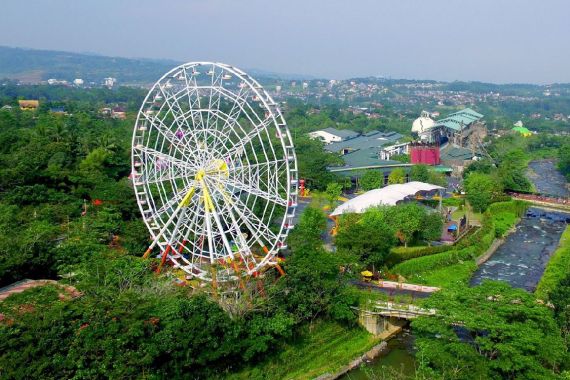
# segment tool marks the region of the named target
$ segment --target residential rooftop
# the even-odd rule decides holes
[[[345,150],[354,151],[359,150],[376,149],[376,154],[382,146],[395,143],[404,136],[396,132],[388,132],[372,131],[347,140],[333,143],[325,145],[325,149],[330,152],[341,153]]]
[[[339,130],[335,128],[329,127],[322,130],[323,131],[339,137],[343,140],[346,140],[355,138],[359,136],[359,133],[351,130]]]

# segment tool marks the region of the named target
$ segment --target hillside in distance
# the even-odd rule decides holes
[[[172,60],[165,60],[138,58],[130,58],[112,57],[92,54],[45,50],[41,50],[0,46],[0,79],[4,78],[18,80],[24,83],[37,83],[51,79],[66,80],[70,82],[77,78],[82,78],[87,83],[99,84],[107,77],[117,78],[120,84],[142,85],[151,84],[172,68],[182,63]],[[315,79],[309,75],[277,73],[258,69],[249,69],[245,68],[247,72],[261,81],[272,79],[288,80],[297,79]]]
[[[86,83],[93,82],[98,84],[106,77],[118,78],[122,84],[143,84],[153,82],[178,63],[174,61],[145,59],[135,59],[103,56],[56,51],[4,47],[0,46],[0,78],[6,78],[18,80],[27,83],[36,83],[52,78],[63,80],[72,81],[76,78],[82,78]]]

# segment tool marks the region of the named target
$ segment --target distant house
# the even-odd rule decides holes
[[[526,127],[520,126],[516,126],[511,129],[512,132],[517,133],[524,137],[527,137],[532,136],[533,133],[528,129]]]
[[[64,108],[65,107],[53,107],[51,108],[50,108],[49,112],[54,114],[61,115],[67,115],[67,113]]]
[[[104,85],[109,88],[111,88],[116,84],[117,80],[118,79],[111,77],[107,77],[109,78],[104,78]]]
[[[396,132],[388,132],[372,131],[351,139],[326,145],[325,150],[334,153],[340,153],[345,165],[327,168],[329,171],[344,176],[350,177],[352,181],[357,181],[364,172],[368,170],[372,170],[377,171],[382,174],[385,184],[391,171],[397,168],[407,168],[412,165],[396,161],[382,159],[382,153],[383,149],[390,146],[394,147],[394,151],[404,150],[407,144],[398,144],[399,140],[404,136]]]
[[[1,107],[0,110],[12,110],[13,107],[9,105],[5,105]]]
[[[119,107],[114,107],[111,112],[111,117],[116,119],[120,119],[122,120],[126,119],[126,111],[123,107],[117,106]]]
[[[410,142],[403,143],[391,145],[383,147],[381,151],[380,152],[380,156],[379,156],[381,160],[391,160],[393,156],[398,155],[410,154],[409,153],[409,148],[410,144]]]
[[[326,144],[330,144],[336,142],[340,142],[355,138],[359,136],[359,133],[353,131],[347,130],[338,130],[334,128],[324,128],[326,129],[316,131],[309,133],[309,136],[314,139],[314,138],[318,138]]]
[[[20,100],[18,101],[20,109],[26,111],[36,111],[39,106],[39,101],[37,100]]]
[[[451,167],[456,174],[459,175],[463,172],[464,168],[474,161],[480,160],[483,155],[479,150],[475,150],[462,147],[449,143],[442,147],[440,151],[441,162],[443,165]]]
[[[368,150],[373,151],[375,156],[379,157],[380,148],[384,146],[396,143],[404,136],[396,132],[388,132],[372,131],[370,132],[337,142],[334,142],[324,147],[328,151],[338,153],[342,155],[345,155],[358,150]]]

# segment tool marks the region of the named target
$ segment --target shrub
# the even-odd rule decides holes
[[[557,286],[560,282],[570,271],[570,229],[568,226],[562,235],[558,249],[554,252],[536,289],[535,294],[539,299],[548,299],[550,294]]]
[[[473,247],[467,247],[469,248],[456,249],[441,253],[422,257],[406,261],[397,265],[393,268],[395,272],[404,276],[408,276],[436,269],[470,259],[475,257],[477,250]]]
[[[408,260],[424,256],[427,256],[447,251],[454,249],[454,247],[450,245],[440,245],[442,246],[420,247],[398,247],[392,248],[386,260],[386,265],[390,267],[405,261]]]
[[[495,236],[499,238],[505,236],[508,231],[512,228],[516,221],[516,215],[512,213],[507,212],[503,212],[493,216],[495,227]]]

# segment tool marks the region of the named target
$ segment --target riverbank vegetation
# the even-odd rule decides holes
[[[364,330],[356,327],[351,328],[332,322],[320,321],[310,328],[306,327],[292,340],[284,344],[282,350],[253,366],[232,374],[228,374],[228,379],[236,380],[279,379],[312,379],[325,374],[332,374],[337,372],[355,358],[367,351],[380,342],[379,338],[375,337]]]
[[[537,286],[535,293],[539,299],[548,300],[550,294],[558,285],[570,272],[570,227],[566,227],[566,229],[562,235],[560,241],[559,246],[553,254],[550,259],[543,275]]]
[[[566,349],[552,311],[537,302],[533,295],[500,282],[485,281],[482,285],[470,288],[461,286],[440,291],[428,299],[424,304],[439,311],[435,317],[421,317],[411,323],[416,339],[417,355],[419,359],[419,372],[427,379],[547,379],[555,377],[554,373],[559,371],[566,356]]]

